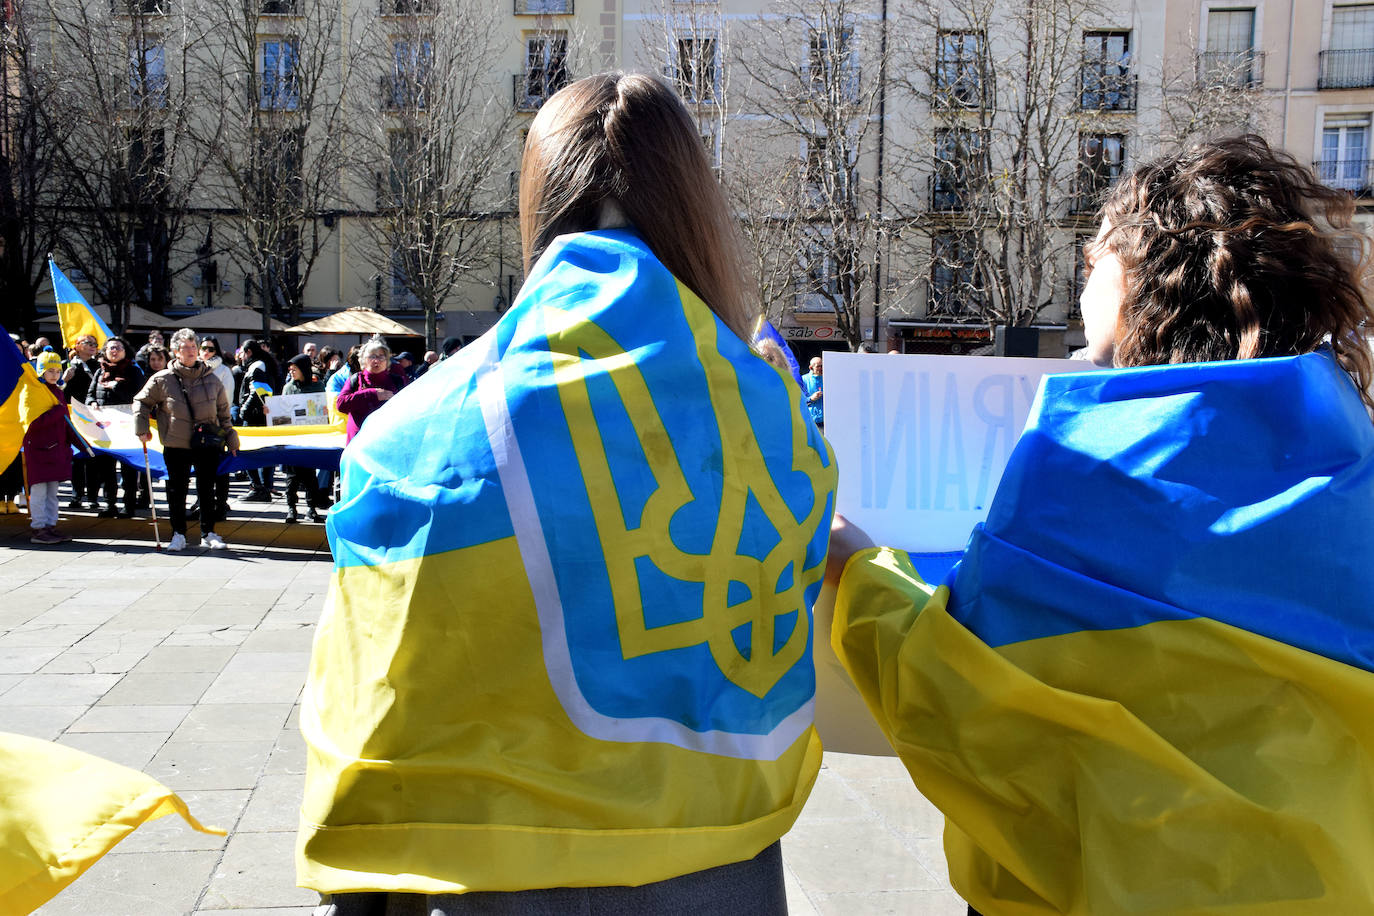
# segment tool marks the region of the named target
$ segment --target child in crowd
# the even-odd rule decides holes
[[[58,402],[31,422],[23,438],[23,460],[29,495],[32,534],[31,543],[43,545],[61,544],[72,539],[57,530],[60,483],[72,477],[72,460],[70,446],[82,444],[67,420],[68,397],[57,384],[62,371],[62,361],[59,354],[50,350],[37,355],[38,370],[43,381]]]
[[[291,466],[285,468],[287,475],[285,496],[288,508],[285,523],[296,523],[299,519],[297,508],[298,493],[304,491],[309,521],[321,523],[324,519],[316,510],[323,507],[317,477],[313,468]],[[303,352],[288,361],[288,379],[283,388],[283,395],[309,394],[323,392],[325,384],[314,379],[311,358]]]

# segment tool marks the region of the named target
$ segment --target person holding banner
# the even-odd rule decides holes
[[[313,522],[323,522],[324,518],[318,513],[318,508],[324,508],[315,468],[289,466],[285,468],[287,475],[285,493],[287,506],[286,523],[293,524],[300,520],[297,510],[298,494],[304,490],[308,519]],[[324,392],[324,383],[314,379],[312,357],[304,352],[288,360],[288,378],[283,387],[283,396]]]
[[[335,410],[346,417],[347,440],[351,441],[367,418],[407,384],[407,379],[402,373],[391,368],[389,347],[379,338],[374,338],[361,346],[359,353],[360,370],[347,378],[335,402]]]
[[[85,403],[89,393],[91,381],[99,368],[98,356],[99,345],[95,336],[91,334],[80,334],[71,345],[69,364],[62,376],[63,389],[70,400]],[[91,461],[83,456],[76,456],[71,479],[73,495],[68,507],[73,510],[84,509],[84,501],[89,501],[93,510],[97,505],[98,477],[87,472]]]
[[[198,358],[199,351],[195,331],[185,327],[172,335],[173,365],[151,377],[136,397],[135,432],[143,442],[151,441],[150,418],[155,417],[168,475],[166,486],[170,522],[173,534],[167,549],[173,551],[185,550],[187,523],[186,501],[191,473],[195,473],[203,545],[212,549],[224,549],[227,545],[214,530],[217,519],[214,483],[225,448],[235,455],[240,445],[230,417],[229,400],[223,386],[209,366]]]
[[[310,750],[298,849],[298,884],[330,894],[317,914],[622,913],[772,916],[787,912],[779,840],[798,815],[819,769],[809,608],[819,591],[836,476],[829,447],[802,412],[799,386],[760,358],[748,345],[753,322],[731,210],[712,172],[691,116],[671,88],[650,75],[610,73],[581,79],[550,97],[534,120],[523,153],[519,209],[527,280],[497,326],[371,415],[343,454],[343,495],[329,520],[334,582],[317,634],[300,720]]]
[[[144,379],[130,357],[127,342],[121,337],[109,337],[99,355],[99,365],[89,385],[86,403],[98,409],[131,404],[142,387]],[[107,508],[98,514],[104,518],[132,518],[135,513],[139,476],[137,470],[130,465],[122,464],[109,454],[100,454],[89,460],[88,473],[95,480],[91,487],[97,492],[103,488]],[[122,478],[124,508],[121,512],[117,507],[117,476]]]
[[[960,563],[938,589],[922,582],[906,552],[872,546],[863,532],[836,516],[827,576],[838,584],[830,642],[918,786],[947,816],[945,847],[952,886],[979,912],[1021,914],[1374,912],[1374,610],[1374,426],[1370,420],[1374,363],[1362,337],[1374,320],[1359,277],[1368,241],[1351,229],[1351,198],[1257,136],[1211,142],[1140,168],[1111,191],[1099,234],[1084,250],[1088,276],[1081,300],[1090,357],[1110,371],[1047,376],[982,526],[975,529]]]

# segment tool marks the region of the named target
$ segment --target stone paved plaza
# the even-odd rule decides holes
[[[203,836],[171,816],[141,828],[38,912],[50,916],[159,916],[175,914],[308,915],[319,896],[294,886],[292,853],[305,753],[295,720],[314,628],[331,570],[323,525],[283,525],[281,501],[269,505],[237,504],[233,519],[217,528],[231,546],[227,552],[158,553],[146,520],[106,520],[64,511],[62,524],[77,540],[58,548],[28,545],[27,516],[0,516],[0,729],[57,741],[145,771],[182,795],[201,821],[228,829],[228,837]],[[964,905],[948,886],[941,847],[941,818],[913,787],[896,759],[828,753],[815,790],[799,822],[783,841],[790,911],[800,916],[890,914],[964,915]]]

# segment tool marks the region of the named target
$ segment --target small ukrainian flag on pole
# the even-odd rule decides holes
[[[49,256],[50,272],[59,319],[61,335],[64,345],[70,347],[81,337],[88,334],[94,337],[99,347],[103,347],[105,342],[113,333],[66,276]]]

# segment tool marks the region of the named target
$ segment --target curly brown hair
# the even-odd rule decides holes
[[[1350,228],[1353,203],[1348,193],[1324,186],[1289,154],[1273,149],[1259,136],[1249,135],[1212,141],[1141,167],[1114,188],[1104,206],[1105,242],[1123,263],[1126,289],[1118,320],[1114,362],[1121,367],[1304,354],[1328,343],[1370,406],[1374,364],[1362,334],[1374,332],[1374,314],[1360,284],[1367,252],[1367,238]]]

